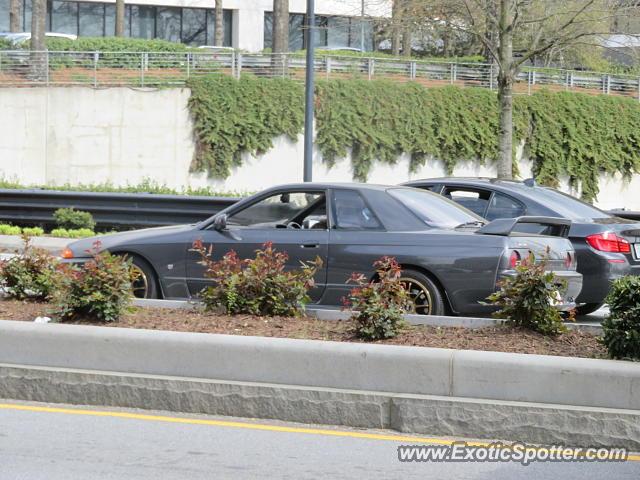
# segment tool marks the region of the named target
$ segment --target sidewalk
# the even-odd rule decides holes
[[[54,255],[59,255],[60,251],[75,239],[52,237],[32,237],[32,245],[51,251]],[[22,248],[23,242],[20,236],[16,235],[0,235],[0,250],[7,250],[2,253],[11,253]]]

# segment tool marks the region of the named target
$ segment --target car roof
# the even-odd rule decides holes
[[[278,185],[270,188],[267,190],[296,189],[311,189],[315,188],[322,189],[334,188],[347,189],[370,190],[385,191],[390,188],[412,188],[408,186],[394,185],[374,184],[350,182],[302,182],[300,183],[293,183]]]

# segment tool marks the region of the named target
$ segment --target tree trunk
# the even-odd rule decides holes
[[[391,51],[392,55],[399,56],[400,54],[401,32],[401,25],[400,0],[393,0],[392,7],[391,37]]]
[[[410,26],[406,26],[403,30],[402,43],[402,55],[406,57],[410,57],[412,53],[412,32]]]
[[[273,47],[272,51],[275,53],[284,53],[289,51],[289,4],[288,0],[274,0],[273,5]]]
[[[499,152],[497,168],[497,176],[501,179],[513,179],[513,167],[512,163],[513,153],[513,80],[514,76],[512,34],[512,0],[501,0],[500,9],[499,41],[498,48],[499,65],[498,82],[499,122]]]
[[[215,18],[214,41],[214,45],[218,46],[222,46],[224,43],[224,33],[223,4],[223,0],[215,0]]]
[[[47,0],[32,0],[32,15],[31,36],[30,45],[31,73],[34,81],[46,81],[48,70],[47,66],[45,29],[46,23]]]
[[[15,33],[21,31],[21,4],[20,0],[10,0],[10,9],[9,13],[10,23],[10,32]]]
[[[124,0],[116,0],[115,31],[115,37],[123,37],[125,36],[124,32],[125,28],[124,29],[125,17],[125,5]]]
[[[289,5],[288,0],[274,0],[273,5],[273,43],[271,63],[272,65],[272,75],[275,77],[287,77],[287,59],[285,53],[289,51]]]

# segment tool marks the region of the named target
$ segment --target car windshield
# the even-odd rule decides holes
[[[525,194],[538,201],[557,213],[561,217],[573,220],[577,220],[603,218],[608,218],[612,216],[606,212],[602,211],[591,205],[554,189],[537,187],[530,190],[530,192],[525,191]]]
[[[427,224],[431,226],[442,228],[455,228],[462,225],[477,226],[486,223],[486,220],[452,201],[429,191],[405,188],[394,188],[387,190],[388,193],[402,203],[419,218]]]

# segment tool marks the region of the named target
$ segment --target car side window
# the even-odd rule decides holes
[[[382,230],[383,226],[371,209],[367,205],[359,193],[353,190],[340,190],[334,190],[335,213],[336,218],[335,225],[337,229],[362,230]]]
[[[453,187],[446,187],[442,193],[443,196],[452,200],[476,214],[484,218],[491,192],[481,190]]]
[[[523,204],[503,194],[495,192],[490,201],[485,217],[489,220],[494,220],[498,218],[512,218],[520,216],[524,214],[525,208]]]
[[[279,192],[247,207],[229,216],[227,220],[227,225],[244,228],[327,228],[326,199],[324,192]]]

